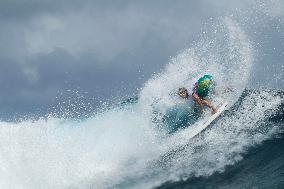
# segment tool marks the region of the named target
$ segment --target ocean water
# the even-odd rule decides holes
[[[145,83],[138,96],[106,109],[96,112],[92,116],[82,119],[57,118],[54,114],[37,120],[29,119],[16,122],[0,122],[0,188],[6,189],[56,189],[69,188],[74,189],[135,188],[139,189],[152,188],[284,188],[284,158],[283,143],[284,139],[283,130],[284,126],[283,91],[247,88],[255,56],[254,47],[240,24],[230,17],[224,17],[214,22],[213,32],[204,32],[198,41],[172,59],[164,70],[151,78]],[[230,103],[228,109],[203,132],[192,140],[180,134],[183,129],[190,129],[185,123],[181,125],[180,120],[184,119],[192,124],[201,121],[203,117],[191,118],[180,118],[187,112],[194,114],[194,105],[191,99],[185,101],[179,98],[176,93],[179,86],[184,86],[190,89],[198,76],[209,72],[214,77],[217,84],[216,93],[210,97],[215,104],[225,99]],[[233,92],[225,92],[228,86]],[[171,139],[174,134],[176,140]]]
[[[283,134],[283,92],[267,91],[256,91],[246,90],[235,104],[213,123],[211,127],[195,138],[173,145],[167,141],[167,137],[158,130],[148,127],[149,123],[138,114],[135,109],[136,103],[110,110],[83,121],[75,121],[52,118],[35,121],[25,121],[18,123],[1,123],[1,160],[1,175],[0,184],[1,188],[282,188],[284,171]]]

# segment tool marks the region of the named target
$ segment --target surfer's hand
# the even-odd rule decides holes
[[[217,113],[217,109],[213,108],[215,109],[212,109],[212,114],[213,114]]]

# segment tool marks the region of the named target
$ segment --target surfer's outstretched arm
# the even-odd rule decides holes
[[[200,107],[202,112],[203,112],[203,106],[206,106],[212,109],[212,112],[215,113],[217,112],[217,110],[208,100],[202,99],[195,93],[193,93],[192,96],[194,100],[198,103]]]
[[[212,109],[212,112],[215,113],[217,112],[217,110],[208,100],[202,99],[201,101],[203,105],[205,105]]]

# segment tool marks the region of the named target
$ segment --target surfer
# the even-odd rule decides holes
[[[198,79],[198,80],[194,85],[193,91],[192,92],[192,96],[195,102],[199,105],[202,112],[204,112],[204,111],[203,107],[206,106],[212,109],[212,112],[213,114],[217,112],[217,110],[212,104],[209,100],[205,99],[205,97],[207,97],[210,90],[211,89],[212,89],[214,82],[212,76],[206,74],[202,77]],[[181,89],[180,87],[178,92],[179,96],[185,99],[188,99],[189,95],[189,93],[187,89],[183,87]]]

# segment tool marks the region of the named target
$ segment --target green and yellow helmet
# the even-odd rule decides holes
[[[206,93],[213,84],[214,84],[213,77],[210,75],[207,74],[205,75],[199,79],[197,83],[198,83],[198,92],[201,93],[205,92],[206,90]]]

